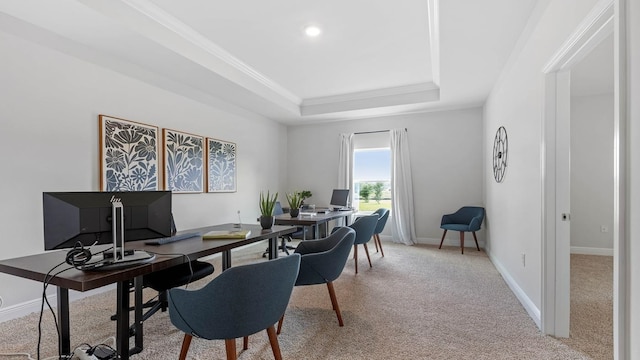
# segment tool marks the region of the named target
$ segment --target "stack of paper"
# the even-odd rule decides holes
[[[232,230],[216,230],[210,231],[202,235],[203,240],[224,239],[245,239],[249,237],[251,233],[251,230],[237,229]]]

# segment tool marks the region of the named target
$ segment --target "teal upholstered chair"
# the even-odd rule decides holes
[[[299,271],[300,255],[293,254],[285,257],[253,264],[233,267],[225,271],[202,288],[197,290],[172,289],[168,291],[169,313],[171,321],[177,328],[185,333],[179,359],[185,359],[193,336],[210,340],[216,339],[225,340],[227,359],[237,359],[235,338],[244,337],[246,346],[248,336],[266,328],[275,359],[282,359],[274,325],[284,313],[287,306]]]
[[[375,229],[373,234],[374,244],[376,248],[376,251],[380,251],[382,256],[384,257],[384,253],[382,247],[380,239],[379,234],[383,231],[389,216],[389,210],[384,208],[380,208],[375,211],[374,214],[378,214],[379,218]]]
[[[464,206],[454,213],[443,215],[440,228],[444,230],[439,248],[441,248],[446,234],[448,230],[460,231],[460,241],[461,253],[464,254],[464,232],[472,232],[475,242],[477,250],[480,251],[475,231],[480,230],[485,213],[484,207]]]
[[[316,240],[307,240],[300,243],[294,252],[301,255],[300,270],[294,286],[300,286],[320,284],[326,284],[328,289],[333,309],[336,313],[339,325],[343,327],[343,321],[333,285],[333,281],[337,279],[341,274],[344,268],[356,236],[355,231],[348,227],[339,227],[332,234],[325,238]],[[284,316],[284,314],[278,324],[278,328],[277,333],[280,333]]]
[[[358,245],[362,244],[365,250],[370,267],[372,267],[368,250],[367,243],[373,236],[379,218],[378,214],[373,214],[369,215],[363,216],[357,218],[353,223],[347,226],[355,230],[356,235],[354,243],[354,249],[355,271],[356,275],[358,272]],[[339,227],[333,229],[335,232]]]

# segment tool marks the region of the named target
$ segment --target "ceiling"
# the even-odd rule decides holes
[[[319,1],[297,0],[188,0],[3,0],[0,4],[0,29],[205,103],[218,104],[221,99],[238,107],[287,124],[350,119],[422,111],[481,106],[499,75],[536,5],[537,0],[400,0],[327,0]],[[309,38],[302,33],[307,24],[317,24],[323,31],[319,37]]]

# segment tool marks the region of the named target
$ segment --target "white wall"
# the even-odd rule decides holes
[[[504,181],[498,185],[489,171],[485,173],[485,202],[487,210],[487,224],[488,252],[493,262],[506,279],[532,317],[539,323],[541,300],[541,253],[542,245],[541,222],[541,176],[541,151],[544,90],[544,76],[542,69],[595,4],[596,0],[552,0],[539,3],[547,5],[540,14],[539,21],[525,33],[531,36],[521,39],[520,51],[511,57],[502,74],[499,82],[492,90],[485,105],[485,153],[491,155],[494,135],[499,126],[505,126],[508,133],[509,143],[509,162]],[[492,159],[489,155],[484,158],[487,170],[492,167]],[[527,259],[523,265],[522,258],[523,253]]]
[[[177,194],[173,196],[174,215],[179,229],[229,222],[237,222],[237,210],[241,210],[244,221],[254,223],[258,215],[258,192],[264,189],[279,190],[286,168],[284,161],[287,139],[286,128],[272,121],[247,114],[224,111],[191,100],[16,37],[0,32],[0,150],[3,157],[0,185],[0,227],[2,231],[0,237],[1,259],[18,257],[43,251],[42,204],[42,191],[84,191],[99,190],[98,115],[105,114],[145,123],[235,142],[238,148],[238,191],[234,193],[210,194]],[[39,283],[0,273],[0,295],[4,300],[4,309],[39,297],[41,290]]]
[[[614,102],[613,93],[599,95],[571,97],[571,235],[571,253],[581,253],[599,255],[612,255],[613,244],[614,168],[613,146]],[[606,232],[601,231],[602,226],[606,227]]]
[[[463,205],[476,205],[483,206],[482,183],[483,174],[482,157],[482,112],[480,108],[462,110],[427,113],[311,125],[290,127],[288,132],[289,146],[288,162],[290,167],[287,185],[289,189],[310,189],[314,195],[309,201],[318,205],[327,205],[333,188],[337,185],[337,169],[339,145],[338,134],[348,133],[384,130],[395,128],[407,128],[410,148],[413,176],[416,234],[420,242],[439,243],[442,232],[439,228],[442,215],[456,210]],[[447,235],[452,245],[459,244],[457,231]],[[484,241],[484,234],[483,230],[478,233],[478,241]],[[474,246],[472,237],[467,246]],[[386,233],[391,229],[387,226]]]

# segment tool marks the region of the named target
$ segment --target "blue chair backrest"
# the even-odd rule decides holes
[[[296,286],[305,285],[319,284],[333,281],[339,277],[344,268],[356,236],[355,230],[348,227],[337,227],[327,238],[316,240],[310,240],[301,242],[294,252],[302,255],[298,277],[296,281]]]
[[[376,214],[373,214],[359,217],[349,226],[356,231],[356,236],[354,244],[363,244],[369,241],[373,235],[378,221],[379,216]]]
[[[450,216],[447,222],[450,224],[467,224],[469,227],[469,231],[474,231],[479,230],[484,217],[485,211],[483,207],[468,206],[464,206]]]
[[[284,214],[284,212],[281,205],[279,201],[276,201],[273,213],[274,216]]]
[[[383,230],[385,226],[389,216],[389,210],[384,208],[380,208],[373,213],[378,214],[379,218],[376,227],[374,231],[374,234],[380,234]]]
[[[300,255],[294,254],[269,261],[229,268],[202,288],[197,290],[172,289],[168,291],[169,313],[171,322],[183,332],[207,339],[234,339],[258,332],[276,323],[285,311],[288,303],[299,271]]]

